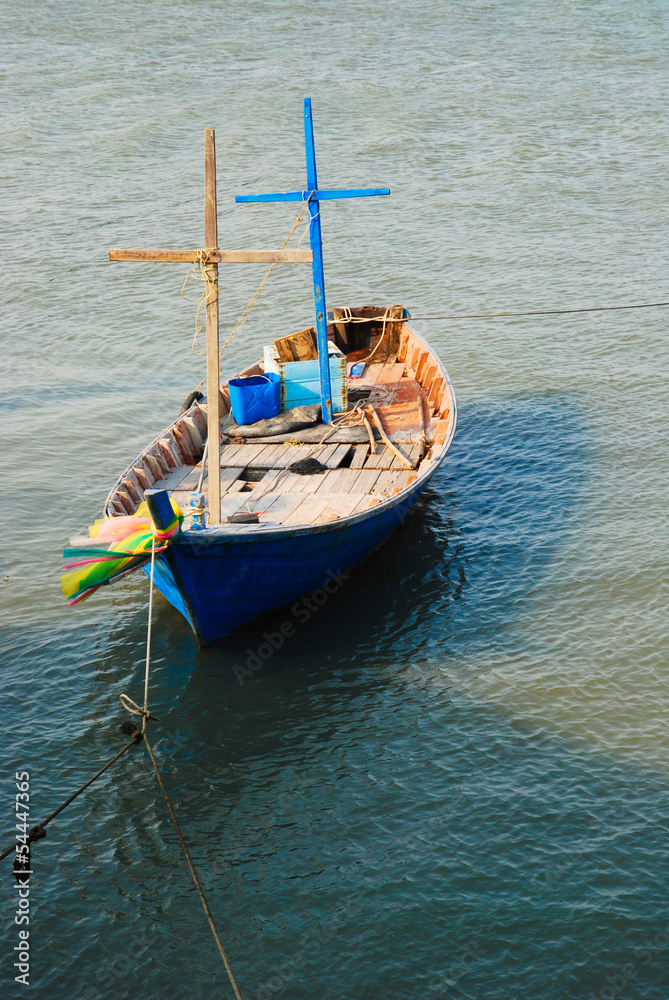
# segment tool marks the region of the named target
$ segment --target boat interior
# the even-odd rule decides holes
[[[349,517],[402,494],[447,450],[455,428],[454,399],[446,371],[427,345],[408,324],[408,314],[402,306],[332,309],[327,337],[344,357],[339,409],[333,424],[282,435],[278,441],[247,439],[232,417],[228,384],[221,387],[221,522],[228,528],[227,519],[245,513],[257,515],[256,524],[278,526],[316,525]],[[188,501],[193,490],[207,493],[207,470],[201,471],[207,431],[207,404],[204,398],[193,403],[139,455],[119,478],[106,500],[105,516],[134,514],[147,489],[166,489],[187,515],[183,529],[189,528]],[[279,361],[298,362],[314,356],[315,340],[312,331],[303,331],[274,342]],[[266,367],[262,360],[244,369],[238,377],[262,375]]]

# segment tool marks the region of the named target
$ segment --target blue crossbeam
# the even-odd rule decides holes
[[[334,200],[349,198],[390,194],[390,188],[376,188],[372,189],[318,190],[309,192],[308,190],[282,193],[281,192],[255,195],[243,195],[235,196],[235,203],[264,202],[279,202],[298,201],[305,202],[310,199],[321,200]]]
[[[318,202],[326,200],[391,194],[388,188],[330,190],[318,190],[311,104],[310,98],[304,100],[304,122],[307,172],[307,187],[304,191],[253,195],[240,195],[235,197],[236,203],[282,202],[295,201],[307,203],[310,217],[310,241],[312,253],[312,270],[316,318],[322,413],[323,421],[328,424],[332,422],[332,404],[327,332],[327,314],[325,296],[322,246],[321,217]]]

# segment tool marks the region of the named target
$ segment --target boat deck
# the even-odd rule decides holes
[[[349,392],[364,390],[388,437],[414,468],[410,467],[378,437],[373,449],[369,443],[301,443],[299,430],[290,441],[279,443],[229,442],[221,445],[221,519],[224,524],[230,515],[244,511],[259,514],[259,523],[269,525],[315,525],[353,515],[393,497],[412,485],[425,467],[438,456],[450,431],[452,415],[447,377],[437,359],[405,323],[398,349],[368,364],[362,379],[349,381]],[[112,516],[133,513],[148,487],[166,489],[186,513],[189,494],[198,489],[206,428],[206,403],[195,404],[144,451],[121,477],[108,497],[107,510]],[[317,459],[327,471],[305,475],[292,472],[288,467],[308,457]],[[368,355],[368,349],[348,352],[349,361]],[[263,369],[252,365],[241,374],[255,374]],[[222,412],[228,409],[225,386],[222,390]],[[321,425],[324,438],[331,428]],[[207,493],[206,470],[202,490]]]
[[[291,444],[267,445],[260,444],[226,445],[221,449],[221,517],[224,522],[228,516],[241,511],[258,513],[260,523],[283,524],[316,524],[358,512],[397,494],[416,479],[418,473],[410,471],[390,449],[377,443],[376,454],[371,455],[369,444],[295,445]],[[180,466],[167,475],[161,484],[185,511],[189,494],[197,488],[202,465],[193,466]],[[288,466],[307,457],[314,458],[328,469],[323,473],[303,475],[289,471]],[[415,444],[403,451],[415,465],[421,460],[422,444]],[[203,488],[206,493],[207,478],[205,474]]]

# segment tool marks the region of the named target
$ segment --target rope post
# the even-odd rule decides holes
[[[206,262],[205,273],[207,294],[206,305],[207,410],[208,434],[208,495],[209,505],[208,524],[219,524],[221,519],[220,452],[219,342],[218,289],[218,264]],[[217,226],[215,136],[214,129],[205,129],[204,179],[205,195],[204,228],[205,248],[214,249],[218,247]]]

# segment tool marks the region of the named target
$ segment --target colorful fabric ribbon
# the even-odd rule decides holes
[[[109,583],[118,576],[138,568],[150,558],[154,537],[156,541],[155,554],[163,552],[180,533],[184,515],[177,503],[171,498],[173,517],[166,529],[158,529],[150,517],[148,505],[145,501],[140,504],[135,515],[98,519],[89,529],[90,537],[111,543],[108,548],[69,548],[63,550],[63,558],[76,560],[66,564],[61,579],[62,590],[70,605],[75,605],[84,601],[101,586]]]

